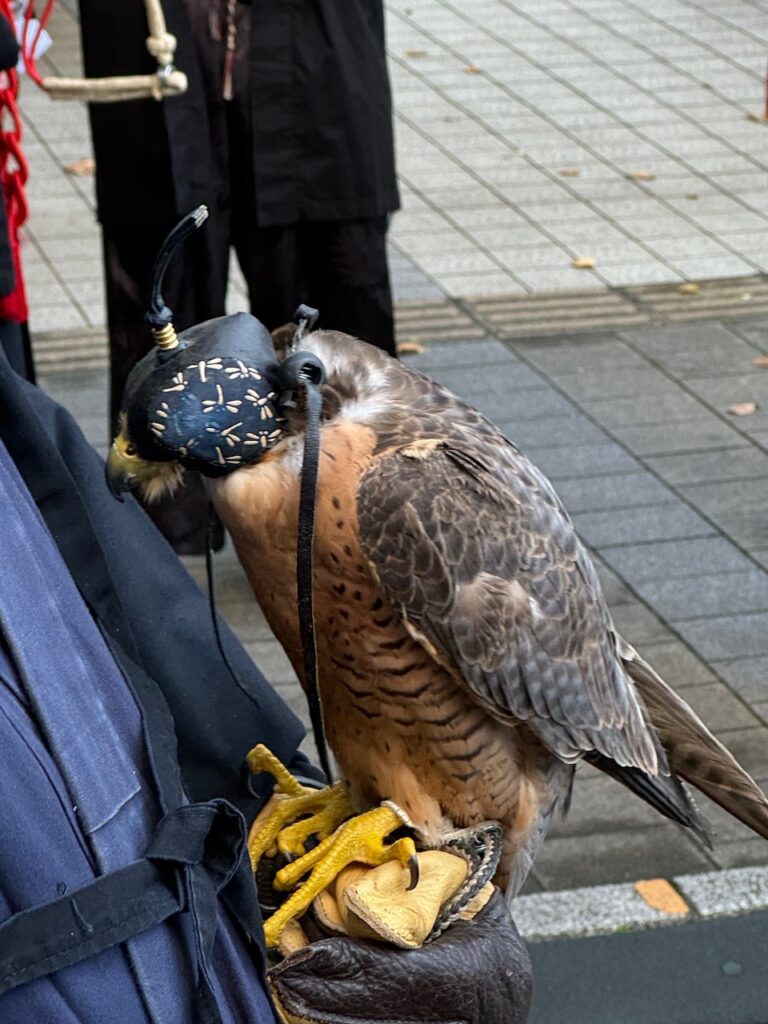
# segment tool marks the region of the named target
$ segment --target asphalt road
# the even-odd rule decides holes
[[[768,911],[745,916],[607,936],[531,944],[535,984],[534,1004],[530,1024],[768,1024]]]

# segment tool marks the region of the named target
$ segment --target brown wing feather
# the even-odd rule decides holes
[[[357,496],[361,541],[389,598],[400,608],[408,623],[459,673],[468,687],[496,718],[524,721],[558,757],[572,762],[590,749],[653,774],[666,768],[663,751],[645,723],[642,709],[617,654],[610,620],[591,562],[576,536],[571,521],[548,482],[525,457],[499,435],[486,436],[481,445],[464,436],[460,444],[436,441],[394,451],[378,460],[361,480]]]

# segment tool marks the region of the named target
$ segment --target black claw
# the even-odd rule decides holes
[[[408,865],[410,873],[410,880],[406,891],[413,891],[418,885],[420,875],[418,859],[416,855],[412,855],[408,861]]]

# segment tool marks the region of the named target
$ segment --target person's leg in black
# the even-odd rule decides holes
[[[251,233],[236,233],[234,242],[238,260],[247,283],[251,312],[271,331],[291,320],[299,304],[308,300],[299,272],[297,228],[293,225],[263,228]]]
[[[301,273],[306,290],[304,300],[320,310],[320,326],[345,332],[377,346],[392,355],[396,355],[393,307],[386,251],[387,217],[321,222],[303,222],[298,226]]]
[[[290,321],[298,305],[307,299],[302,281],[297,227],[293,224],[259,228],[256,206],[256,190],[250,134],[250,98],[247,61],[243,58],[235,64],[234,98],[226,104],[227,144],[232,210],[232,241],[247,287],[251,312],[271,331]]]
[[[211,212],[208,221],[175,252],[166,274],[162,295],[173,312],[177,331],[206,320],[224,315],[229,262],[231,209],[227,144],[227,106],[222,95],[222,77],[226,38],[214,38],[208,21],[212,6],[205,0],[187,0],[186,9],[192,31],[208,117],[206,146],[210,148],[214,163],[206,201]],[[144,319],[149,297],[149,276],[157,252],[172,223],[147,230],[129,227],[104,231],[104,239],[111,360],[111,414],[114,426],[126,377],[132,366],[152,346],[152,338]],[[205,549],[209,514],[207,498],[200,478],[189,476],[182,494],[146,508],[150,515],[179,553],[202,553]],[[223,544],[223,530],[217,522],[212,545],[217,548]]]
[[[320,310],[320,326],[353,334],[395,355],[393,310],[386,251],[387,217],[321,222],[305,222],[265,227],[258,227],[257,188],[253,167],[247,51],[239,52],[235,67],[233,99],[226,104],[230,188],[232,200],[232,242],[247,283],[251,312],[272,330],[288,322],[302,301]],[[237,45],[246,44],[239,33]],[[247,27],[244,21],[238,32]]]
[[[395,355],[394,318],[386,255],[385,228],[381,218],[374,221],[305,222],[279,227],[264,228],[249,232],[233,229],[235,248],[247,282],[252,312],[271,330],[290,320],[301,301],[315,307],[320,311],[319,327],[346,332]]]

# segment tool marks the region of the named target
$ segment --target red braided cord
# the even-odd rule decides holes
[[[15,274],[15,289],[10,295],[0,298],[0,319],[24,322],[29,318],[20,258],[20,229],[27,219],[28,209],[24,187],[29,175],[28,165],[21,148],[23,131],[17,105],[19,78],[16,68],[0,74],[0,176],[5,202],[11,251]],[[9,0],[0,0],[0,15],[9,22],[15,31],[15,24]]]
[[[56,0],[47,0],[33,36],[30,41],[30,31],[31,23],[35,16],[35,5],[34,0],[30,0],[25,11],[21,42],[21,51],[27,73],[36,84],[42,87],[42,77],[37,69],[36,53],[41,36],[51,16]],[[5,6],[9,6],[5,0],[0,1]]]

